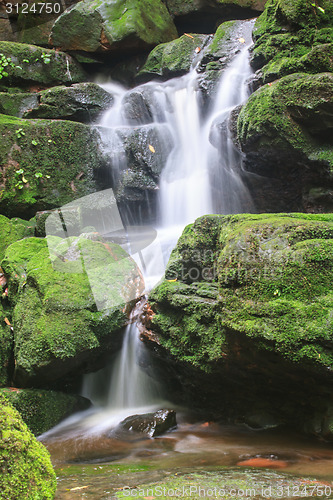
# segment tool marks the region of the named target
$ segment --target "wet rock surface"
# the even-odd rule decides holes
[[[176,417],[176,411],[171,410],[162,409],[154,413],[148,413],[146,414],[129,416],[119,424],[118,430],[123,431],[125,430],[133,433],[145,435],[151,437],[155,437],[175,428],[177,426]]]

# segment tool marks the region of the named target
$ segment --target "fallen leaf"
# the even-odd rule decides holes
[[[254,457],[247,460],[241,461],[237,463],[237,466],[264,467],[265,468],[284,468],[288,466],[287,462],[280,460],[269,459],[269,458]]]
[[[193,39],[195,38],[191,35],[186,33],[184,33],[184,35],[192,39]]]
[[[201,48],[200,47],[196,47],[195,52],[195,53],[199,53],[201,50]]]
[[[149,148],[152,153],[155,153],[155,148],[150,144],[149,143]]]
[[[75,487],[70,489],[69,491],[76,491],[88,488],[90,486],[82,486],[80,487]]]
[[[242,37],[237,40],[241,43],[245,43],[245,39]]]
[[[5,323],[9,326],[12,326],[10,322],[6,316],[4,319]]]

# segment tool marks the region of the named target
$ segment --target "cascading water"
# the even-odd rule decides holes
[[[161,165],[159,216],[158,239],[140,253],[140,259],[133,255],[139,266],[144,261],[143,271],[148,291],[162,276],[165,264],[184,226],[202,215],[209,213],[233,213],[252,210],[251,201],[240,175],[241,159],[240,153],[234,147],[228,125],[231,111],[245,100],[248,94],[246,82],[251,73],[248,53],[253,21],[242,23],[244,29],[239,43],[240,49],[229,66],[224,70],[211,107],[203,119],[200,110],[200,93],[198,67],[200,60],[199,55],[195,66],[188,75],[162,83],[149,83],[136,88],[136,92],[149,92],[154,105],[147,111],[149,124],[146,117],[133,119],[128,113],[128,102],[133,90],[127,90],[116,84],[103,85],[114,97],[114,105],[104,116],[100,124],[100,128],[111,167],[115,186],[128,167],[125,144],[133,131],[154,125],[160,143],[170,150],[170,137],[173,144],[165,165]],[[62,433],[66,427],[71,428],[81,426],[85,433],[99,433],[116,425],[126,416],[160,407],[164,402],[158,400],[158,388],[139,366],[138,358],[144,355],[144,348],[140,342],[135,320],[136,310],[124,335],[123,347],[115,363],[110,377],[110,369],[103,369],[100,373],[88,375],[85,380],[83,393],[97,404],[96,395],[102,379],[107,388],[102,408],[74,416],[55,429]]]

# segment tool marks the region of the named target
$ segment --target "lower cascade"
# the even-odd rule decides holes
[[[202,100],[199,67],[205,52],[205,47],[193,63],[192,70],[184,76],[172,79],[164,83],[149,83],[135,88],[134,91],[142,94],[148,93],[152,104],[150,109],[157,132],[157,142],[160,148],[169,150],[164,164],[158,164],[156,168],[161,171],[157,214],[149,214],[150,220],[156,221],[155,228],[150,228],[157,237],[140,252],[131,252],[131,246],[124,247],[135,260],[143,273],[147,292],[160,280],[172,249],[186,224],[207,213],[234,213],[254,211],[254,206],[241,177],[242,157],[233,144],[228,124],[232,110],[245,101],[249,94],[248,81],[251,74],[249,59],[253,21],[240,22],[237,33],[241,41],[230,63],[223,71],[215,90],[215,97],[202,113]],[[126,416],[146,413],[171,405],[163,397],[162,386],[143,370],[150,355],[140,339],[137,324],[143,305],[140,301],[132,312],[124,334],[122,349],[110,365],[99,371],[85,376],[82,394],[96,405],[94,409],[74,415],[43,435],[42,440],[59,436],[99,434],[116,427]],[[116,101],[112,108],[103,115],[99,128],[112,169],[115,182],[124,175],[128,166],[125,151],[126,139],[137,127],[128,116],[128,101],[133,91],[122,88],[119,84],[107,83],[102,86],[114,95]],[[144,234],[146,221],[136,215],[138,235]],[[149,149],[155,151],[155,147],[149,144]],[[128,218],[128,214],[122,214],[123,218]]]

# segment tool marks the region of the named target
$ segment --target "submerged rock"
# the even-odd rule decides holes
[[[155,437],[161,435],[177,426],[176,418],[176,414],[174,410],[161,409],[154,413],[150,413],[130,416],[128,417],[120,423],[118,429],[146,435],[150,437]]]
[[[104,242],[101,238],[90,239],[84,235],[65,239],[50,235],[48,239],[28,238],[8,246],[2,266],[8,281],[8,300],[13,309],[12,316],[14,335],[14,354],[15,360],[14,383],[19,386],[46,387],[58,380],[71,376],[76,378],[84,371],[97,369],[100,359],[121,346],[121,328],[127,323],[126,304],[143,291],[142,276],[135,263],[119,245]]]
[[[73,7],[64,12],[56,21],[53,26],[50,38],[51,44],[64,50],[77,50],[92,53],[98,52],[116,54],[133,53],[152,48],[157,44],[171,40],[177,37],[177,32],[171,17],[163,3],[159,0],[148,0],[144,2],[139,2],[135,0],[115,1],[111,3],[103,0],[83,0]]]
[[[9,403],[7,399],[0,395],[0,425],[1,429],[0,448],[0,489],[2,498],[10,499],[21,498],[30,498],[44,500],[53,500],[57,485],[56,476],[52,466],[49,454],[45,447],[40,443],[36,439],[23,421],[20,415]]]
[[[72,394],[66,394],[62,392],[50,391],[35,389],[20,389],[12,388],[8,388],[0,389],[0,398],[2,394],[20,414],[23,420],[33,434],[39,435],[47,431],[59,423],[59,422],[73,413],[87,409],[91,405],[90,401],[83,397]]]
[[[329,388],[332,382],[332,350],[333,344],[332,315],[333,299],[331,283],[333,264],[333,215],[287,214],[266,215],[205,216],[186,228],[170,258],[166,272],[166,279],[151,292],[149,302],[152,311],[147,320],[147,342],[165,361],[165,368],[170,374],[170,379],[182,385],[188,403],[193,405],[193,398],[225,418],[253,420],[253,414],[265,427],[264,416],[271,422],[287,423],[305,431],[332,439],[332,412],[333,402]]]

